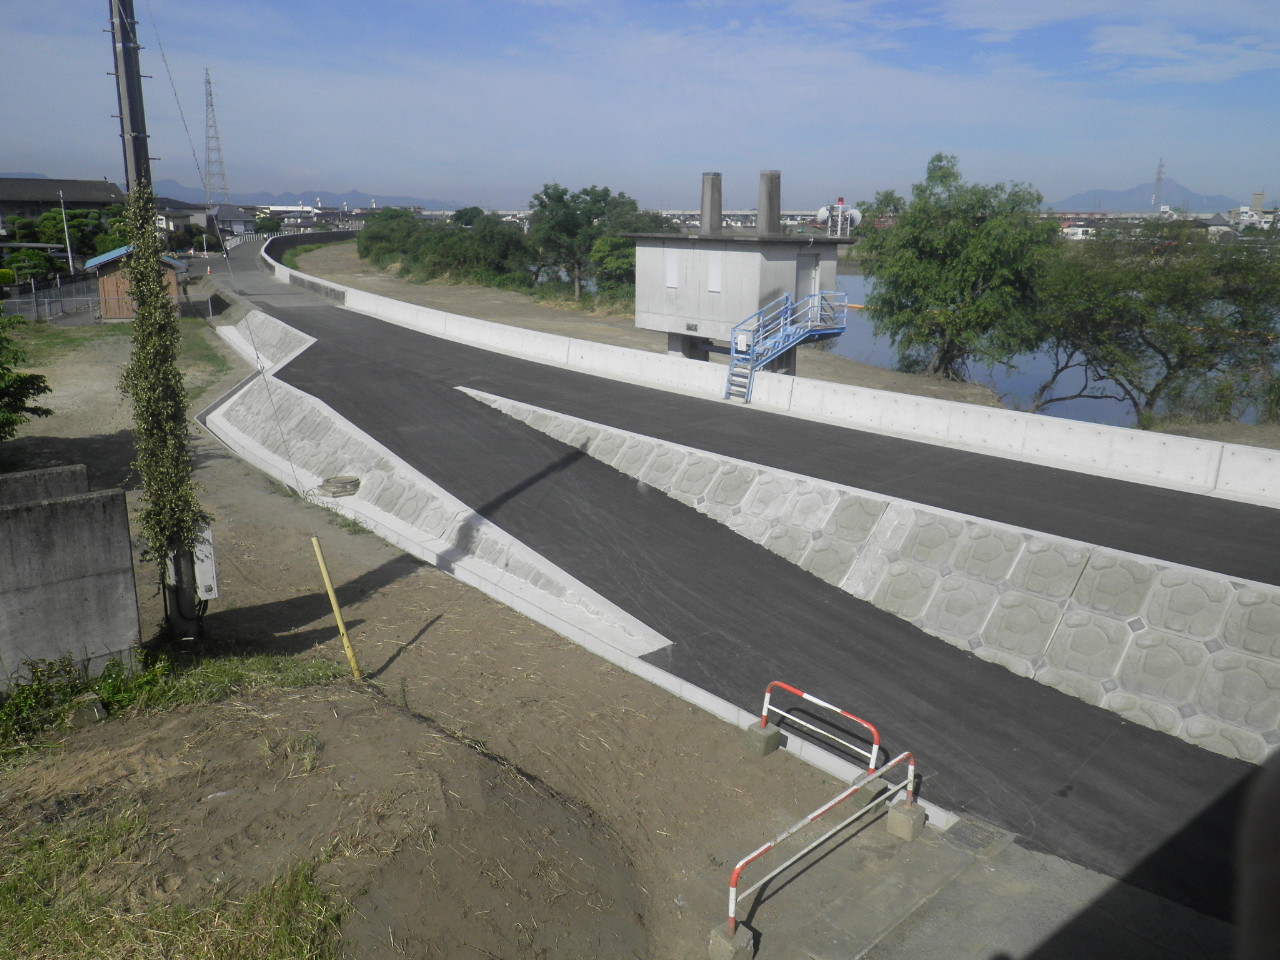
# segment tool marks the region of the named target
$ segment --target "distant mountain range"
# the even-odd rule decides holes
[[[341,207],[345,202],[348,209],[369,208],[375,201],[377,206],[420,207],[432,210],[452,210],[464,205],[452,201],[405,196],[385,195],[355,191],[340,194],[321,190],[279,193],[275,194],[263,191],[252,193],[231,193],[231,199],[234,204],[257,206],[286,206],[315,204],[317,197],[323,207]],[[204,199],[203,189],[188,187],[174,180],[167,179],[155,182],[154,188],[157,196],[194,203],[202,203]]]
[[[321,205],[327,207],[341,207],[345,201],[349,208],[368,208],[376,201],[377,206],[416,206],[431,210],[455,210],[465,205],[454,201],[351,191],[341,194],[325,191],[306,191],[274,194],[267,192],[232,194],[230,198],[233,204],[255,206],[288,206],[312,204],[319,198]],[[204,197],[203,189],[188,187],[174,180],[167,179],[155,182],[154,189],[156,196],[192,203],[203,203]],[[31,172],[0,172],[0,178],[48,179],[47,175]]]
[[[1155,191],[1155,183],[1151,182],[1122,191],[1096,189],[1076,194],[1061,201],[1045,204],[1044,208],[1062,212],[1128,213],[1153,212],[1152,198]],[[1186,211],[1190,213],[1207,213],[1222,212],[1248,204],[1222,195],[1211,196],[1198,194],[1172,180],[1166,179],[1162,183],[1158,205]]]

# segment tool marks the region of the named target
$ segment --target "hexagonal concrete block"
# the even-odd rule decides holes
[[[639,478],[643,473],[658,445],[652,441],[639,437],[626,437],[611,463],[614,468],[625,474],[634,478]]]
[[[829,484],[804,481],[793,492],[790,504],[782,517],[789,525],[812,532],[822,529],[838,496],[838,489]]]
[[[720,460],[709,456],[691,453],[680,470],[672,481],[671,493],[693,498],[703,495],[714,480],[720,468]]]
[[[729,517],[727,524],[733,531],[757,543],[762,543],[772,530],[773,524],[765,519],[744,514]]]
[[[1061,610],[1056,603],[1014,590],[998,595],[981,635],[986,645],[1029,659],[1041,657],[1048,645],[1061,616]]]
[[[1188,703],[1199,684],[1207,663],[1209,655],[1204,646],[1195,641],[1154,630],[1145,630],[1134,636],[1123,656],[1116,676],[1123,691],[1131,694],[1155,698],[1177,706]]]
[[[1025,592],[1053,600],[1064,600],[1070,597],[1088,560],[1088,551],[1064,541],[1034,538],[1029,541],[1016,561],[1009,579],[1013,586]]]
[[[600,436],[589,442],[585,452],[592,457],[606,463],[613,463],[623,448],[625,442],[622,435],[611,432],[602,432]]]
[[[839,585],[841,589],[861,599],[869,600],[879,586],[888,570],[890,563],[882,553],[874,552],[868,548],[860,552],[844,581]]]
[[[800,564],[803,569],[834,585],[840,585],[847,576],[857,557],[857,550],[853,545],[845,542],[826,538],[811,542],[809,550],[802,559]]]
[[[770,472],[762,471],[741,505],[743,512],[770,520],[780,517],[790,503],[791,495],[798,485],[797,480]]]
[[[824,537],[833,538],[857,545],[866,543],[885,510],[888,502],[843,491],[839,491],[831,512],[822,529]]]
[[[1205,749],[1230,757],[1238,758],[1254,763],[1260,763],[1266,758],[1268,747],[1266,740],[1256,733],[1238,728],[1209,717],[1195,716],[1185,721],[1181,733],[1182,738]]]
[[[1107,696],[1107,689],[1100,681],[1067,671],[1059,667],[1043,662],[1031,673],[1035,680],[1039,683],[1096,706],[1101,706]]]
[[[959,575],[953,575],[942,579],[924,612],[924,624],[928,631],[949,640],[965,641],[982,633],[982,629],[997,600],[998,594],[994,586]]]
[[[1073,599],[1082,606],[1095,612],[1123,619],[1133,617],[1140,612],[1155,582],[1158,571],[1153,565],[1099,550],[1094,550],[1073,594]]]
[[[1223,649],[1212,656],[1195,702],[1205,712],[1226,722],[1253,730],[1261,735],[1280,727],[1280,663]]]
[[[1229,605],[1221,637],[1227,645],[1241,651],[1273,659],[1280,660],[1280,590],[1266,590],[1254,588],[1246,588],[1235,593]]]
[[[792,562],[798,564],[813,543],[811,533],[783,523],[774,523],[768,533],[761,542],[767,549]]]
[[[996,663],[1018,676],[1029,678],[1035,676],[1035,665],[1032,660],[1017,654],[986,645],[982,645],[972,651],[975,656],[986,661]]]
[[[1205,640],[1218,635],[1234,591],[1225,579],[1210,577],[1179,569],[1170,569],[1159,572],[1148,599],[1143,619],[1149,624],[1159,629],[1189,637]]]
[[[526,422],[531,428],[544,433],[548,433],[558,418],[554,414],[540,410],[533,413]]]
[[[908,620],[919,617],[929,602],[940,579],[936,570],[920,565],[900,561],[889,564],[871,599],[875,606]]]
[[[1067,673],[1082,676],[1098,682],[1114,676],[1133,633],[1124,623],[1081,610],[1072,610],[1064,615],[1053,633],[1046,652],[1046,659],[1051,666]]]
[[[592,443],[601,435],[603,429],[595,425],[578,421],[572,421],[572,428],[567,433],[563,442],[580,450],[587,451]]]
[[[705,495],[707,502],[726,507],[738,506],[744,499],[758,475],[759,471],[744,464],[727,463],[709,486]]]
[[[1177,710],[1170,706],[1146,698],[1122,691],[1116,691],[1107,695],[1102,704],[1105,708],[1137,723],[1168,734],[1176,734],[1181,723],[1181,717]]]
[[[900,551],[902,559],[936,568],[940,568],[948,564],[964,532],[964,523],[956,519],[934,514],[921,510],[916,510],[913,524],[903,540]]]
[[[673,480],[686,461],[688,454],[680,450],[660,447],[653,455],[639,477],[644,482],[664,492],[670,491]]]
[[[1022,550],[1025,538],[1019,533],[971,522],[966,527],[963,537],[957,548],[953,562],[954,569],[971,577],[994,583],[1007,578]]]

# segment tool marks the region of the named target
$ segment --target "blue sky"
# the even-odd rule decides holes
[[[956,154],[966,180],[1031,182],[1050,202],[1089,188],[1124,189],[1152,180],[1161,157],[1168,177],[1197,192],[1247,199],[1258,189],[1280,197],[1280,19],[1273,0],[378,0],[361,4],[344,0],[134,0],[139,26],[155,178],[200,184],[161,52],[163,48],[200,164],[204,159],[204,70],[211,70],[226,173],[232,192],[355,189],[503,208],[523,207],[544,182],[609,185],[653,207],[696,207],[702,171],[723,171],[727,207],[754,206],[759,170],[781,169],[784,208],[814,207],[839,195],[862,200],[885,188],[906,192],[935,152]],[[8,0],[0,40],[0,168],[60,177],[123,179],[105,0]]]

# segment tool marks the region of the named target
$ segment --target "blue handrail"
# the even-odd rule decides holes
[[[836,335],[845,329],[846,295],[839,291],[824,291],[795,300],[790,293],[785,293],[734,327],[731,332],[729,377],[726,385],[725,398],[732,396],[735,384],[739,386],[743,400],[748,402],[755,371],[797,344],[811,339]]]

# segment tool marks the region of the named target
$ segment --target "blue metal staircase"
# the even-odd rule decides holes
[[[846,328],[847,299],[845,293],[837,291],[825,291],[794,300],[791,293],[786,293],[734,327],[731,334],[729,369],[724,397],[749,402],[756,371],[800,343],[832,338],[844,332]]]

